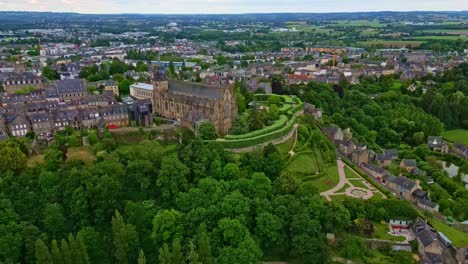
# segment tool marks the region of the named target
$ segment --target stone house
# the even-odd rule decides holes
[[[57,93],[61,102],[73,100],[78,99],[83,99],[87,97],[88,93],[86,85],[84,80],[80,79],[67,79],[63,80],[57,81],[56,85]]]
[[[6,115],[7,125],[8,129],[13,136],[16,137],[22,137],[26,136],[27,133],[31,131],[31,126],[29,121],[27,118],[25,113],[10,113]]]
[[[432,213],[437,212],[438,212],[439,208],[439,205],[434,202],[431,201],[427,199],[418,199],[416,202],[417,206],[422,209],[428,211]]]
[[[429,264],[443,264],[443,249],[441,244],[434,233],[429,229],[425,223],[418,223],[414,225],[414,231],[416,238],[417,243],[418,241],[418,251],[422,259],[420,263]]]
[[[331,141],[336,143],[339,142],[343,141],[344,135],[342,129],[334,125],[329,126],[326,131],[327,136]]]
[[[417,184],[413,181],[403,176],[399,176],[397,177],[393,177],[388,183],[388,187],[394,192],[398,195],[410,201],[413,199],[412,196],[413,192],[418,188]]]
[[[392,161],[398,158],[398,151],[394,149],[387,149],[382,151],[384,152],[376,154],[375,160],[376,160],[379,165],[384,167],[386,166],[390,166],[392,163]]]
[[[451,149],[452,152],[465,159],[466,160],[468,160],[468,147],[457,143],[458,144],[454,144],[454,145]]]
[[[367,146],[359,146],[352,152],[351,157],[352,162],[358,165],[360,165],[363,163],[368,163],[369,161],[369,152],[367,148]]]
[[[31,123],[32,130],[35,132],[36,136],[40,139],[47,139],[53,135],[53,131],[54,131],[51,117],[49,113],[43,112],[41,113],[32,113],[29,115],[29,119]]]
[[[347,156],[352,154],[356,149],[356,145],[355,144],[352,140],[348,139],[343,141],[339,144],[339,151],[343,154]]]
[[[417,164],[416,160],[412,159],[403,159],[400,163],[400,168],[402,168],[406,170],[408,172],[410,172],[417,168]]]
[[[438,151],[442,153],[448,153],[449,149],[449,146],[447,142],[442,139],[442,137],[436,136],[429,136],[428,139],[428,147],[434,151]]]

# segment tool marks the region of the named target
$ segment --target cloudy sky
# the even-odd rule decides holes
[[[0,0],[0,11],[7,11],[11,10],[18,11],[43,11],[66,12],[93,13],[168,13],[177,14],[200,13],[258,13],[281,12],[344,12],[367,11],[389,11],[434,10],[444,11],[447,10],[455,11],[468,10],[468,0],[393,0],[389,1],[369,0]]]

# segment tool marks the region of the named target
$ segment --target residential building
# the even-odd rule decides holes
[[[448,153],[449,149],[448,143],[441,138],[443,137],[435,136],[429,136],[428,139],[428,147],[434,151],[438,151],[444,153]]]
[[[451,151],[461,157],[466,160],[468,160],[468,146],[465,146],[461,144],[456,143],[458,144],[454,144],[454,145],[451,149]]]
[[[418,188],[417,184],[413,181],[403,176],[399,176],[397,177],[393,177],[388,183],[388,187],[394,192],[398,195],[406,199],[411,201],[413,192]]]
[[[412,159],[403,159],[400,163],[400,168],[406,169],[407,172],[410,172],[417,168],[417,164],[416,160]]]
[[[87,97],[88,93],[86,85],[84,80],[80,79],[64,79],[66,80],[61,80],[57,81],[56,86],[57,92],[59,99],[61,102],[73,100],[78,99],[83,99]]]
[[[130,86],[130,95],[138,99],[149,99],[153,100],[154,96],[154,87],[152,84],[140,83],[135,83]]]

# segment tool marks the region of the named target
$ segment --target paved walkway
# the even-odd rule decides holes
[[[360,180],[364,185],[368,187],[367,189],[359,187],[354,186],[354,185],[346,176],[344,169],[346,165],[341,159],[337,159],[337,163],[339,178],[339,183],[333,188],[327,191],[321,193],[320,195],[325,197],[328,201],[332,201],[331,196],[338,195],[346,195],[350,197],[363,199],[367,200],[373,197],[376,190],[368,184],[366,180],[362,178],[350,178],[353,180]],[[346,186],[350,186],[343,191],[341,190]],[[357,172],[352,171],[355,173]]]
[[[333,195],[344,187],[348,182],[349,185],[349,182],[345,175],[344,168],[345,165],[342,160],[337,160],[337,164],[339,176],[339,181],[338,185],[331,189],[327,191],[321,193],[320,195],[324,196],[328,201],[332,201],[331,200],[330,196]]]

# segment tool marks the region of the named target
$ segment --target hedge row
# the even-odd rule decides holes
[[[292,116],[303,108],[303,104],[302,103],[298,105],[291,109],[287,112],[288,117],[292,117]]]
[[[262,128],[263,129],[253,131],[245,134],[239,135],[226,135],[225,138],[227,140],[231,140],[246,139],[256,137],[279,129],[287,125],[288,119],[288,117],[284,115],[281,115],[279,119],[275,121],[272,125]]]
[[[230,140],[214,140],[210,142],[216,142],[221,144],[224,148],[229,149],[241,148],[250,147],[254,146],[280,138],[288,134],[292,130],[294,125],[296,122],[296,118],[293,118],[287,125],[278,130],[265,134],[255,137],[246,139]]]
[[[279,109],[279,113],[282,114],[287,114],[288,111],[291,110],[292,106],[291,104],[285,104],[280,108]]]

